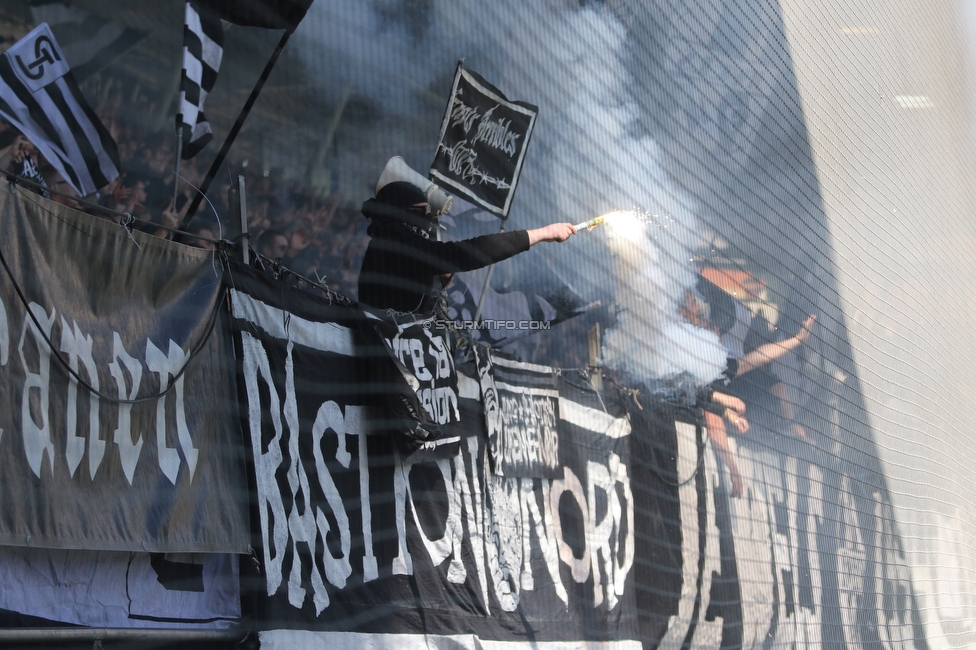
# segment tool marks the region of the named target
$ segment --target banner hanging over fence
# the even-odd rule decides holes
[[[444,188],[449,188],[468,200],[501,217],[506,217],[510,208],[529,141],[538,111],[537,107],[521,101],[510,101],[497,89],[475,73],[463,68],[459,63],[447,109],[441,127],[436,155],[430,171],[431,178]]]
[[[234,307],[241,359],[242,404],[255,458],[260,518],[259,543],[267,596],[256,616],[264,622],[261,643],[276,649],[311,643],[341,648],[455,646],[557,647],[571,642],[609,649],[758,647],[765,640],[818,646],[823,642],[866,648],[877,637],[885,646],[923,649],[916,606],[889,507],[871,510],[853,478],[825,465],[815,450],[792,457],[757,434],[736,451],[748,493],[731,498],[725,468],[700,422],[701,410],[672,407],[646,396],[609,388],[598,396],[582,374],[522,362],[479,348],[478,362],[457,365],[458,422],[444,424],[445,433],[460,437],[460,454],[432,462],[404,462],[395,439],[376,411],[404,378],[390,365],[388,378],[361,368],[386,354],[386,345],[366,340],[376,321],[355,309],[331,305],[249,271],[234,275]],[[863,598],[868,593],[899,594],[892,598]],[[869,556],[867,539],[878,546]]]
[[[520,361],[492,352],[490,348],[475,350],[488,439],[489,455],[493,471],[500,476],[535,478],[559,478],[559,439],[557,428],[559,398],[555,369]]]
[[[0,522],[0,544],[106,550],[246,553],[249,548],[246,483],[240,442],[231,343],[222,333],[226,318],[221,309],[222,279],[211,267],[211,254],[134,232],[130,235],[119,225],[68,209],[22,190],[0,192],[0,338],[0,391],[9,407],[0,411],[0,487],[5,503]]]
[[[366,341],[362,324],[371,325],[359,310],[332,305],[246,272],[234,275],[233,307],[240,351],[240,387],[256,475],[262,561],[268,597],[262,617],[275,627],[323,631],[352,630],[386,634],[451,634],[460,629],[486,640],[521,640],[529,628],[540,641],[636,639],[637,622],[632,575],[635,551],[633,502],[627,465],[629,424],[601,410],[595,395],[576,395],[559,409],[559,477],[542,479],[499,477],[489,470],[482,413],[474,366],[458,368],[458,421],[442,425],[460,437],[460,453],[450,459],[404,464],[392,435],[374,425],[375,408],[383,401],[381,385],[395,386],[401,377],[375,378],[363,386],[359,348]]]

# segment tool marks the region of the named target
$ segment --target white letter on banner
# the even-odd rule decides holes
[[[405,468],[400,457],[397,452],[394,473],[394,487],[395,521],[399,549],[398,554],[392,561],[392,575],[412,575],[412,558],[407,547],[405,516],[405,507],[409,467]]]
[[[448,346],[442,336],[434,336],[429,329],[425,329],[424,332],[430,340],[432,354],[435,358],[436,365],[435,374],[438,379],[450,378],[453,370],[453,357]]]
[[[247,332],[242,332],[242,364],[247,397],[248,421],[254,463],[262,539],[263,554],[268,596],[274,595],[280,586],[282,579],[282,565],[288,534],[283,503],[275,475],[283,460],[281,448],[282,429],[280,400],[274,385],[267,354],[260,342]],[[262,413],[259,384],[259,372],[268,390],[269,400],[268,410],[274,429],[274,438],[269,441],[267,454],[262,452]],[[273,519],[273,530],[269,536],[269,509]]]
[[[308,547],[308,556],[311,561],[310,577],[313,589],[312,601],[317,615],[330,603],[325,585],[317,565],[316,554],[317,523],[313,511],[309,482],[300,453],[300,435],[293,355],[294,343],[288,340],[286,348],[285,371],[285,399],[283,412],[289,431],[288,446],[290,461],[287,473],[288,484],[292,494],[292,506],[288,516],[288,529],[290,534],[293,559],[288,581],[288,598],[291,605],[300,609],[304,603],[306,591],[302,585],[302,576],[305,557],[299,553],[298,546],[301,542]]]
[[[482,531],[484,526],[484,511],[482,507],[479,474],[483,465],[478,463],[479,440],[476,436],[467,437],[467,448],[472,470],[470,474],[472,485],[467,482],[468,474],[465,470],[463,454],[458,454],[453,460],[456,485],[455,489],[462,495],[462,506],[466,513],[466,521],[475,563],[476,573],[482,591],[484,606],[483,612],[487,614],[489,597],[485,567],[485,560],[484,555],[481,551],[484,547]]]
[[[351,575],[352,570],[349,558],[351,539],[348,516],[341,497],[322,454],[321,445],[325,432],[331,429],[340,440],[345,438],[346,426],[341,409],[335,401],[327,401],[320,406],[312,429],[313,455],[320,486],[334,514],[339,529],[340,547],[343,554],[338,558],[333,556],[326,542],[327,536],[331,528],[327,518],[320,508],[315,508],[315,518],[323,543],[323,566],[328,582],[341,589],[345,587],[347,578]],[[310,550],[314,555],[314,546],[310,546]],[[346,407],[350,410],[357,407]],[[329,598],[325,595],[326,604]]]
[[[448,508],[447,513],[437,513],[445,516],[445,530],[443,536],[435,540],[430,539],[421,524],[416,503],[409,480],[409,466],[405,469],[406,481],[406,488],[410,501],[413,519],[423,544],[434,566],[438,566],[453,553],[455,558],[447,572],[448,580],[455,583],[462,582],[463,565],[461,565],[461,536],[460,502],[454,486],[450,462],[446,460],[439,460],[435,463],[443,478]]]
[[[511,479],[497,476],[489,472],[485,478],[486,490],[485,546],[487,557],[488,571],[493,583],[495,594],[503,611],[514,611],[518,608],[520,580],[517,573],[522,565],[522,536],[518,479]]]
[[[559,555],[559,541],[554,530],[550,496],[550,480],[541,479],[542,512],[540,511],[536,495],[534,479],[522,478],[520,482],[522,503],[521,508],[524,546],[521,585],[523,590],[534,590],[534,581],[531,565],[531,534],[533,519],[535,523],[535,532],[538,539],[549,575],[558,596],[564,603],[568,605],[568,594],[560,578]]]
[[[425,355],[422,340],[411,338],[406,340],[407,345],[408,344],[415,375],[417,379],[423,382],[429,382],[433,380],[433,376],[426,367],[424,357]]]
[[[357,430],[359,458],[361,515],[364,547],[363,570],[363,581],[367,582],[378,579],[378,563],[374,554],[372,534],[371,511],[368,458],[367,453],[367,435],[361,423],[360,407],[347,406],[346,426],[347,430],[353,428],[349,421],[353,416],[351,409],[355,408],[355,432]]]
[[[51,439],[48,419],[49,413],[50,383],[50,349],[33,319],[26,315],[19,346],[19,353],[25,376],[25,381],[22,396],[22,433],[25,452],[30,468],[39,479],[43,461],[46,451],[49,467],[53,470],[54,445]],[[30,303],[29,308],[39,322],[46,336],[50,338],[55,318],[54,311],[49,317],[44,308],[35,303]],[[29,372],[24,350],[28,328],[30,330],[38,355],[38,368],[36,373]],[[41,418],[42,423],[39,427],[31,411]],[[36,400],[32,398],[32,392],[37,389]],[[33,402],[35,409],[31,408]]]
[[[592,521],[592,538],[590,546],[590,560],[592,569],[594,586],[594,606],[599,606],[604,600],[601,582],[601,568],[599,560],[601,552],[604,560],[603,570],[607,580],[608,609],[613,609],[616,604],[616,597],[613,591],[613,561],[610,542],[614,523],[612,503],[616,496],[608,469],[599,463],[587,461],[588,502],[592,508],[590,514],[594,520],[596,516],[596,489],[602,490],[606,496],[607,509],[600,521]]]
[[[366,434],[359,436],[360,462],[360,480],[363,536],[365,551],[363,562],[363,581],[367,582],[378,579],[378,562],[374,554],[371,521],[371,509],[369,489],[369,481],[368,460],[366,455],[367,447]]]
[[[112,376],[116,379],[119,399],[133,399],[137,396],[141,381],[142,369],[142,364],[126,352],[118,332],[114,332],[113,360],[109,365]],[[119,448],[121,464],[127,481],[131,485],[144,441],[140,434],[136,443],[132,443],[131,418],[131,404],[119,404],[118,426],[114,433],[114,441]],[[123,365],[128,372],[131,379],[131,390],[126,392],[126,383],[123,371]]]
[[[863,539],[856,500],[850,486],[850,478],[846,475],[842,477],[839,495],[837,567],[838,587],[844,636],[851,647],[858,643],[859,629],[860,604],[863,597],[867,572],[867,553]]]
[[[550,506],[554,515],[553,520],[554,527],[559,544],[559,552],[561,560],[570,567],[573,579],[578,583],[584,583],[589,576],[590,570],[590,548],[589,543],[591,527],[589,510],[581,483],[569,467],[564,466],[564,478],[553,481],[550,496]],[[582,514],[584,533],[583,537],[584,549],[582,558],[576,558],[571,547],[566,543],[563,535],[561,517],[559,513],[559,502],[562,496],[566,491],[573,496]]]
[[[791,535],[795,534],[797,550],[806,554],[811,595],[809,604],[799,602],[796,608],[797,630],[797,647],[821,647],[821,608],[822,598],[821,573],[817,543],[817,531],[823,528],[824,520],[822,498],[823,474],[816,465],[798,462],[794,457],[788,457],[786,471],[788,503],[791,525]]]
[[[611,476],[622,488],[626,505],[627,526],[626,531],[626,538],[622,541],[623,550],[621,550],[620,532],[623,513],[615,487],[612,496],[612,504],[614,516],[615,542],[614,578],[613,583],[615,595],[620,596],[624,594],[626,577],[632,567],[635,557],[634,526],[635,513],[632,492],[626,466],[615,453],[611,453],[609,466]],[[622,557],[622,562],[617,561]]]
[[[96,390],[100,389],[98,375],[92,352],[93,346],[93,339],[79,330],[76,321],[71,327],[62,316],[62,333],[60,350],[68,356],[69,367],[78,374],[81,365],[84,365],[90,386]],[[67,429],[66,454],[70,476],[73,478],[85,452],[86,441],[84,436],[77,435],[78,427],[78,404],[82,390],[77,379],[71,375],[69,382],[66,419]],[[95,392],[87,391],[89,395],[90,406],[88,432],[89,467],[91,479],[95,476],[104,456],[106,444],[99,436],[99,401]]]
[[[165,392],[169,385],[169,377],[177,375],[187,362],[190,355],[172,340],[169,341],[168,356],[155,346],[151,340],[147,339],[146,360],[148,368],[159,376],[159,393]],[[166,446],[166,403],[169,399],[164,396],[157,400],[156,427],[157,447],[159,467],[174,486],[177,480],[180,464],[180,459],[176,448]],[[189,479],[192,483],[199,452],[193,445],[186,422],[184,392],[184,376],[180,376],[175,385],[175,421],[179,442],[189,469]]]

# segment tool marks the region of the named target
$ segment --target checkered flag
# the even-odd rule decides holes
[[[177,117],[177,127],[183,127],[183,159],[192,159],[212,138],[212,131],[204,113],[204,102],[215,83],[223,52],[223,28],[220,20],[205,12],[199,12],[187,1],[185,12],[183,59],[180,99],[180,113]]]

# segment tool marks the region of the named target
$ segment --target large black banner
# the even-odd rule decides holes
[[[233,311],[239,335],[241,396],[254,459],[260,529],[257,533],[268,598],[259,617],[278,632],[263,633],[262,642],[288,644],[304,634],[286,630],[313,630],[321,643],[351,644],[349,632],[372,635],[374,647],[408,647],[402,635],[465,636],[470,640],[555,642],[586,639],[620,647],[635,643],[637,626],[633,584],[635,509],[628,468],[629,422],[604,411],[595,393],[559,384],[559,475],[555,478],[499,477],[489,470],[479,386],[472,363],[458,366],[458,422],[443,426],[460,437],[460,453],[449,459],[416,463],[404,462],[392,433],[372,423],[383,397],[364,381],[362,346],[370,347],[369,321],[360,310],[334,305],[242,270],[234,275]]]
[[[798,449],[785,440],[775,444],[759,435],[744,436],[739,445],[730,440],[745,487],[743,495],[733,497],[729,473],[695,411],[631,399],[628,410],[632,427],[630,471],[637,510],[635,522],[635,587],[643,647],[723,650],[778,647],[847,648],[872,647],[911,650],[927,649],[905,555],[894,527],[892,508],[816,449]]]
[[[475,73],[458,65],[449,103],[441,127],[437,152],[430,171],[431,178],[441,185],[458,193],[470,201],[499,216],[507,216],[516,187],[527,147],[539,108],[524,102],[507,100],[501,92]]]
[[[192,552],[246,552],[249,542],[243,460],[236,416],[232,351],[221,312],[222,277],[212,266],[211,254],[138,233],[7,186],[0,193],[0,369],[0,392],[7,408],[0,411],[0,491],[5,496],[0,518],[0,544],[81,549]]]

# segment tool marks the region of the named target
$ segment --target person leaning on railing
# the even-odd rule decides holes
[[[804,322],[796,335],[782,341],[765,343],[754,347],[738,360],[729,356],[723,377],[712,384],[706,397],[700,400],[702,404],[715,403],[719,408],[704,409],[705,426],[715,450],[730,472],[730,497],[739,498],[744,492],[744,486],[735,456],[730,449],[725,422],[729,422],[739,434],[746,434],[751,427],[746,416],[746,402],[735,394],[742,382],[741,377],[781,358],[804,344],[808,339],[816,319],[815,315],[810,315]],[[685,299],[678,309],[679,315],[690,324],[712,331],[721,338],[724,333],[721,327],[709,320],[707,306],[699,293],[689,290],[685,294]],[[792,408],[785,396],[785,388],[779,384],[784,391],[771,391],[784,402],[783,409],[792,420]],[[796,422],[793,428],[794,434],[802,438],[807,438],[803,428]]]

